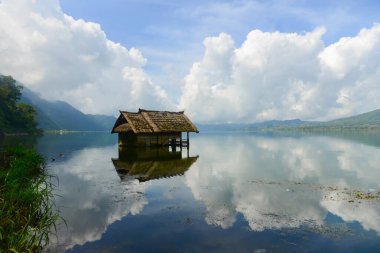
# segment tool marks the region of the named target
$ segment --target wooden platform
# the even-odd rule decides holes
[[[189,147],[189,139],[173,139],[169,141],[168,146],[183,147]]]

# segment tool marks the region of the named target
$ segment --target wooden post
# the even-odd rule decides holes
[[[183,145],[182,140],[182,131],[180,134],[180,144],[181,150]]]
[[[190,143],[189,142],[189,132],[187,132],[187,147],[189,148]]]

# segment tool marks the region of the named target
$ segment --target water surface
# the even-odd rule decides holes
[[[52,238],[51,250],[61,252],[310,252],[375,252],[380,250],[380,208],[378,196],[380,189],[380,143],[377,136],[359,135],[324,136],[291,136],[229,132],[225,133],[203,133],[192,136],[190,150],[148,149],[118,149],[116,137],[105,133],[87,133],[45,136],[38,140],[38,149],[49,159],[48,168],[59,178],[56,203],[68,225],[59,227],[56,239]]]

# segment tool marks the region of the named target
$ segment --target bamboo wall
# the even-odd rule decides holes
[[[119,142],[118,140],[119,146],[141,147],[146,146],[161,146],[168,145],[171,139],[180,139],[181,137],[181,133],[171,133],[149,134],[141,134],[123,133],[119,133]]]

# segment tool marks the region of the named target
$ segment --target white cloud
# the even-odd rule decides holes
[[[179,107],[186,110],[192,118],[198,121],[206,122],[211,121],[226,122],[237,121],[249,122],[279,118],[328,119],[367,111],[380,108],[380,100],[377,99],[380,94],[380,87],[378,83],[380,72],[380,25],[376,24],[371,28],[361,30],[357,36],[348,38],[342,38],[337,42],[326,47],[321,38],[325,32],[325,28],[318,28],[311,32],[303,34],[272,32],[263,32],[259,30],[251,31],[244,42],[240,47],[235,47],[232,38],[223,32],[218,37],[209,37],[204,40],[205,52],[201,61],[194,63],[186,78]]]
[[[12,76],[33,90],[40,92],[46,98],[63,100],[88,113],[104,113],[113,114],[120,109],[127,109],[134,110],[139,107],[160,108],[165,109],[170,106],[165,92],[159,87],[154,85],[143,69],[146,60],[138,50],[133,48],[128,50],[123,46],[108,40],[105,33],[98,24],[75,19],[63,13],[57,0],[51,1],[5,0],[0,3],[0,59],[0,69],[1,73]]]
[[[368,29],[362,29],[356,36],[343,38],[327,47],[321,39],[326,29],[318,28],[311,32],[299,34],[295,33],[265,32],[257,30],[250,31],[242,45],[237,46],[230,35],[223,33],[216,37],[207,37],[204,41],[205,50],[202,60],[194,63],[184,80],[177,75],[155,73],[154,80],[164,83],[165,90],[153,82],[144,69],[147,61],[138,49],[127,49],[122,45],[109,40],[99,24],[73,18],[62,12],[59,1],[4,0],[0,2],[0,73],[12,76],[48,99],[57,99],[67,101],[84,112],[114,114],[120,109],[135,110],[139,107],[162,109],[185,109],[193,120],[204,122],[250,122],[277,118],[328,119],[369,111],[380,107],[378,79],[380,79],[380,25],[376,24]],[[225,18],[229,4],[223,4],[204,9],[193,8],[188,18],[202,17],[204,28],[216,17],[218,23],[220,19],[231,20],[231,26],[236,27],[234,20]],[[257,3],[249,4],[233,3],[233,13],[228,17],[251,16],[250,10],[259,11],[264,7]],[[171,66],[169,71],[182,73],[184,68],[180,63],[173,65],[159,62],[160,67]],[[181,31],[185,39],[192,35],[192,27]],[[194,56],[187,53],[180,56],[188,60]],[[177,90],[183,80],[182,94]],[[247,28],[238,31],[244,34]],[[172,101],[179,101],[176,107]],[[207,34],[217,32],[213,30]]]

